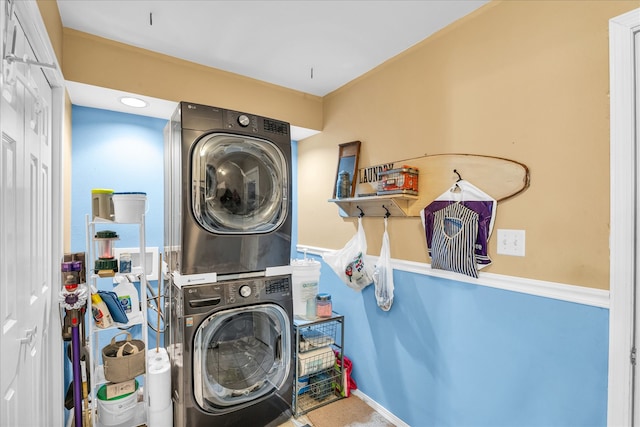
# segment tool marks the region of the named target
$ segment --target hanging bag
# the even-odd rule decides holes
[[[139,340],[133,340],[129,332],[125,331],[114,336],[109,344],[103,348],[102,352],[104,367],[104,375],[106,379],[111,382],[121,382],[133,379],[137,376],[145,373],[145,345],[143,341]],[[127,335],[126,340],[116,341],[116,337],[125,333]]]
[[[389,237],[387,227],[388,220],[386,216],[384,219],[384,230],[379,260],[375,265],[375,270],[373,275],[373,279],[375,287],[375,295],[378,306],[384,311],[389,311],[393,302],[394,294],[393,269],[391,265],[390,246]]]
[[[492,232],[496,214],[497,201],[492,197],[465,180],[460,179],[448,190],[443,193],[421,211],[421,215],[422,223],[424,228],[428,252],[429,256],[432,257],[432,243],[435,224],[435,213],[453,203],[458,203],[472,210],[478,214],[478,231],[475,246],[475,254],[477,265],[477,271],[491,264],[491,260],[488,253],[488,242]]]
[[[365,232],[362,226],[362,218],[358,217],[358,229],[356,233],[347,243],[342,249],[323,254],[323,259],[341,279],[345,284],[356,291],[360,291],[373,282],[373,266],[366,262],[367,245]]]

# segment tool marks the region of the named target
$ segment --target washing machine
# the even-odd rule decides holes
[[[174,408],[174,423],[175,427],[226,426],[266,427],[279,425],[291,417],[291,408],[293,380],[293,360],[291,275],[247,278],[204,284],[182,286],[176,283],[172,284],[168,351],[171,358]]]
[[[212,273],[222,276],[241,275],[289,265],[291,253],[291,148],[290,127],[288,123],[248,113],[181,101],[165,129],[165,255],[170,271],[185,275]]]

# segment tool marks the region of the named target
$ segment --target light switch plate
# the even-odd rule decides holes
[[[499,229],[498,230],[497,254],[515,256],[525,256],[525,230]]]

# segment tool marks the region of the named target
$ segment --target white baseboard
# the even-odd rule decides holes
[[[410,427],[409,425],[400,419],[383,407],[378,403],[362,392],[358,389],[351,391],[351,393],[356,396],[362,400],[375,410],[387,420],[395,426],[398,427]]]
[[[455,281],[468,283],[549,298],[609,309],[609,291],[570,284],[566,284],[483,272],[479,272],[479,278],[477,279],[461,274],[431,268],[430,264],[402,260],[392,259],[392,265],[394,269],[430,276],[443,278]],[[333,250],[303,245],[298,245],[297,250],[302,253],[306,253],[320,256]],[[374,264],[378,257],[367,256]]]

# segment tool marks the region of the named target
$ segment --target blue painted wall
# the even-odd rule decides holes
[[[146,217],[146,244],[151,247],[155,246],[163,248],[163,129],[167,121],[159,119],[78,106],[72,106],[72,201],[71,246],[73,252],[85,250],[85,214],[91,214],[91,189],[96,188],[108,188],[120,192],[147,192],[148,211]],[[124,247],[138,247],[137,226],[120,226],[125,227],[117,246]]]
[[[606,426],[607,406],[608,333],[608,310],[599,308],[401,271],[394,271],[395,297],[391,311],[385,312],[377,307],[373,285],[358,293],[344,285],[330,268],[322,262],[320,291],[332,293],[334,310],[345,315],[345,353],[353,362],[353,376],[360,390],[411,426],[477,426]]]
[[[91,189],[96,188],[108,188],[120,192],[146,192],[148,209],[145,218],[145,232],[146,246],[163,249],[164,218],[163,185],[163,129],[168,121],[159,119],[78,106],[72,106],[72,200],[71,243],[72,252],[82,252],[86,250],[86,214],[91,215]],[[117,248],[139,247],[139,227],[135,225],[114,224],[108,227],[100,227],[111,229],[118,233],[119,240],[114,243]],[[104,290],[113,290],[112,279],[98,279],[98,288]],[[149,348],[156,346],[156,334],[149,330]],[[149,319],[154,326],[157,322],[155,311],[149,311]],[[140,333],[140,325],[129,330],[134,335]],[[157,289],[157,279],[149,282],[154,290]],[[101,337],[101,345],[106,345],[106,338]]]

